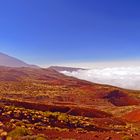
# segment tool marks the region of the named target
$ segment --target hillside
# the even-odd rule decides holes
[[[49,69],[53,69],[59,72],[66,71],[71,72],[81,70],[85,70],[87,69],[79,68],[68,67],[56,66],[52,66],[50,67],[49,68]]]
[[[3,53],[0,53],[0,66],[14,67],[25,67],[38,68],[38,66],[32,65],[30,65],[16,58],[15,58]]]
[[[1,72],[0,79],[1,83],[0,87],[1,91],[4,88],[6,93],[7,92],[6,90],[9,90],[7,95],[15,92],[15,94],[19,93],[20,95],[21,89],[24,94],[21,96],[24,97],[26,93],[34,92],[38,92],[35,90],[39,90],[39,91],[42,95],[47,96],[49,101],[60,103],[66,103],[67,102],[73,104],[78,104],[92,105],[96,105],[96,101],[98,100],[97,104],[104,102],[102,103],[108,105],[110,104],[118,106],[135,105],[139,103],[138,99],[133,96],[133,97],[128,95],[129,91],[110,86],[97,84],[82,80],[72,77],[66,76],[52,69],[43,69],[23,68],[0,67],[0,74]],[[52,94],[48,93],[50,92],[55,93],[53,97]],[[27,91],[25,91],[27,87],[28,85],[29,90]],[[32,101],[34,97],[31,96]],[[6,89],[7,85],[8,89]],[[48,98],[52,96],[50,99]],[[15,91],[12,90],[14,89]]]
[[[104,139],[110,137],[117,140],[122,138],[126,135],[130,136],[136,134],[134,139],[138,140],[140,138],[139,131],[135,131],[140,127],[140,125],[136,125],[124,118],[125,113],[129,119],[129,112],[140,108],[140,101],[139,96],[137,96],[140,92],[136,91],[127,90],[111,86],[93,83],[64,75],[50,68],[46,69],[39,68],[39,69],[30,68],[26,67],[22,68],[4,67],[0,67],[0,116],[1,120],[0,120],[3,125],[3,131],[8,132],[8,136],[13,137],[12,133],[17,133],[14,131],[21,131],[21,128],[25,128],[27,129],[22,131],[31,131],[31,133],[25,133],[26,137],[29,136],[35,137],[36,134],[42,134],[44,138],[52,139],[63,138],[84,139],[84,137],[91,137],[97,139]],[[133,125],[133,129],[129,127],[127,127]],[[21,139],[21,136],[18,137]]]

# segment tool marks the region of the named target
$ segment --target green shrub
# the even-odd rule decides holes
[[[124,140],[133,140],[133,138],[129,136],[125,136],[121,139]]]
[[[46,140],[46,138],[39,136],[36,138],[34,139],[36,140]]]
[[[20,127],[16,127],[15,129],[8,133],[8,137],[9,136],[13,138],[24,136],[30,135],[29,134],[29,133],[27,129],[25,128]]]

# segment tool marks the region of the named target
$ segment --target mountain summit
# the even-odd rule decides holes
[[[6,54],[0,52],[0,66],[13,67],[26,67],[37,68],[37,66],[28,64],[16,58],[10,56]]]

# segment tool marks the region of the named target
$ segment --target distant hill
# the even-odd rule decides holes
[[[8,55],[0,52],[0,66],[13,67],[25,67],[38,68],[38,66],[28,64],[18,59]]]
[[[87,81],[82,80],[72,77],[67,76],[58,72],[57,71],[52,69],[48,69],[38,68],[38,69],[26,67],[17,68],[11,67],[6,67],[0,66],[0,74],[1,72],[0,78],[0,82],[4,81],[9,82],[19,82],[28,80],[29,81],[34,81],[38,82],[43,81],[46,83],[52,84],[73,85],[92,85],[92,83]]]
[[[87,69],[80,68],[66,67],[56,66],[53,66],[49,67],[49,69],[53,69],[59,72],[63,71],[67,71],[71,72],[81,70],[85,70]]]
[[[134,92],[128,90],[122,89],[116,87],[88,82],[88,81],[78,79],[74,77],[67,76],[61,73],[60,73],[53,69],[47,68],[49,69],[40,68],[38,69],[26,67],[19,68],[5,67],[0,66],[0,89],[1,93],[0,97],[2,95],[6,97],[10,94],[10,98],[11,98],[15,97],[13,94],[22,94],[21,96],[16,96],[16,98],[16,99],[25,97],[24,100],[26,99],[27,93],[29,98],[29,93],[31,94],[30,97],[30,101],[35,101],[35,102],[44,100],[45,102],[49,102],[53,103],[55,102],[59,103],[63,103],[83,105],[87,106],[88,105],[92,105],[97,106],[101,105],[110,107],[112,105],[117,106],[121,106],[138,105],[140,102],[135,94],[131,94]],[[35,98],[34,100],[34,96],[40,95],[44,97],[39,100]],[[35,93],[37,94],[32,94]]]

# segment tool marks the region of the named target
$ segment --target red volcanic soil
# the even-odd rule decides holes
[[[35,134],[43,133],[52,139],[59,138],[71,138],[79,140],[121,140],[125,134],[131,135],[136,131],[129,131],[125,128],[126,124],[124,121],[126,120],[134,122],[140,121],[140,109],[129,113],[123,116],[123,119],[116,118],[113,111],[117,111],[114,113],[119,115],[120,109],[125,109],[124,105],[125,106],[135,105],[139,105],[140,102],[138,97],[130,91],[111,86],[97,84],[82,80],[72,77],[66,76],[54,70],[50,69],[43,69],[21,68],[12,68],[0,67],[0,90],[1,92],[0,97],[0,101],[2,104],[10,106],[23,107],[26,109],[43,111],[43,112],[47,111],[54,112],[65,113],[65,115],[60,117],[59,118],[64,117],[64,120],[59,122],[56,126],[60,128],[66,128],[65,132],[54,130],[43,130],[41,133],[39,128]],[[78,124],[80,119],[80,127],[74,127],[75,130],[71,131],[71,128],[67,133],[68,123],[74,120],[67,121],[68,117],[71,116],[78,118],[78,122],[76,119],[76,125]],[[77,131],[78,128],[83,128],[84,125],[86,131],[82,132]],[[135,138],[135,140],[139,140],[140,136],[138,132],[138,134]],[[84,117],[85,124],[81,123],[82,122],[81,117]],[[52,126],[58,122],[55,118]],[[44,120],[46,121],[44,116],[42,114]],[[62,122],[63,126],[64,127],[60,126]],[[41,113],[38,117],[40,118]],[[108,113],[111,112],[112,114]]]
[[[59,138],[57,139],[72,140],[123,140],[121,139],[125,136],[123,133],[118,134],[114,132],[110,131],[111,132],[95,132],[97,131],[93,132],[77,132],[76,130],[74,131],[75,130],[69,131],[60,131],[62,132],[55,130],[47,130],[43,131],[40,131],[42,132],[40,133],[42,133],[48,136],[49,140],[53,140]],[[140,136],[138,135],[134,137],[133,136],[134,140],[139,140],[140,138]],[[41,132],[37,131],[34,133],[39,133]],[[128,135],[130,139],[132,137]]]
[[[69,106],[71,105],[67,106],[56,105],[54,104],[48,105],[36,103],[24,102],[17,101],[7,100],[1,100],[1,102],[5,103],[7,105],[12,105],[22,107],[29,109],[34,109],[38,110],[45,111],[57,112],[66,113],[70,115],[77,116],[89,117],[100,118],[112,117],[112,114],[106,113],[106,112],[95,109],[84,107],[83,107]]]
[[[45,104],[50,103],[54,104],[60,102],[62,107],[65,103],[67,106],[72,105],[88,107],[92,108],[94,105],[94,108],[98,108],[98,106],[110,107],[113,106],[120,106],[139,105],[140,101],[133,96],[129,96],[130,91],[124,90],[116,87],[105,85],[103,85],[97,84],[82,80],[72,77],[66,76],[52,69],[46,69],[20,68],[16,68],[0,67],[0,82],[3,83],[0,87],[1,93],[1,97],[4,98],[14,99],[24,101],[22,102],[26,101]],[[90,110],[86,109],[86,111],[81,109],[79,111],[75,108],[69,113],[73,114],[87,116],[92,116],[94,117],[99,116]]]
[[[138,105],[140,104],[140,100],[133,96],[131,96],[129,95],[130,91],[123,89],[118,88],[116,87],[105,85],[94,84],[91,86],[84,86],[79,88],[84,91],[86,92],[84,93],[90,93],[85,97],[92,99],[101,99],[116,106],[123,106]]]
[[[89,108],[82,108],[74,107],[76,108],[72,108],[68,113],[68,114],[76,116],[92,117],[99,118],[111,117],[112,115],[108,113],[95,109]]]
[[[125,121],[124,121],[120,118],[111,117],[108,117],[104,118],[94,118],[94,123],[96,123],[100,126],[104,126],[113,125],[120,125],[125,126],[126,125]]]
[[[133,97],[128,96],[128,94],[120,90],[114,90],[109,93],[108,94],[108,95],[103,98],[106,99],[110,102],[116,106],[125,106],[134,105],[138,105],[140,102],[138,99],[136,99]]]
[[[140,109],[136,109],[138,110],[135,110],[123,116],[123,118],[127,120],[127,121],[134,122],[140,122]]]
[[[79,87],[77,86],[88,85],[92,85],[92,83],[87,81],[81,80],[73,77],[65,76],[65,75],[58,72],[52,69],[48,69],[38,68],[39,69],[23,67],[24,68],[18,68],[4,67],[0,66],[0,82],[5,81],[11,82],[15,81],[14,82],[29,81],[34,81],[39,82],[41,81],[47,84],[56,85],[66,85],[74,87],[74,86]]]

